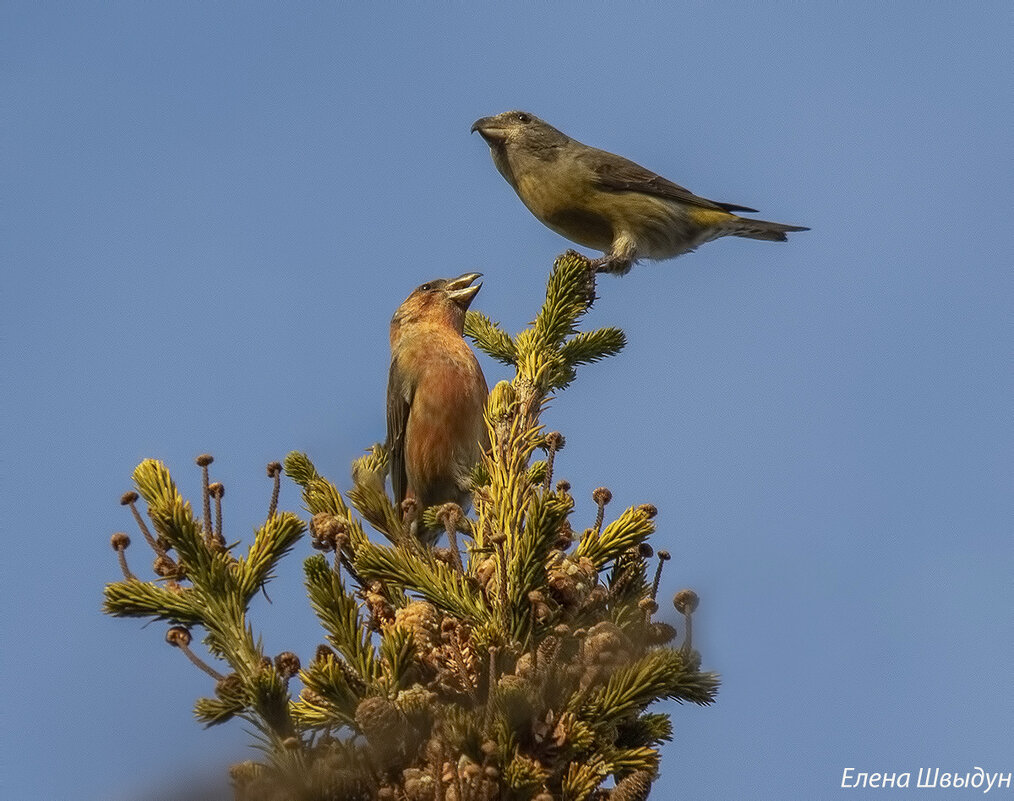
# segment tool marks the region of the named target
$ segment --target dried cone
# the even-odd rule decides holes
[[[420,657],[425,659],[440,642],[440,617],[435,606],[429,602],[416,600],[411,602],[404,607],[395,611],[394,624],[408,630],[412,633],[414,645],[417,653]]]
[[[650,792],[653,775],[650,771],[640,770],[628,775],[618,783],[610,795],[610,801],[646,801]]]
[[[381,697],[370,697],[362,700],[356,708],[355,717],[356,725],[371,744],[375,746],[384,742],[399,739],[404,732],[405,719],[403,714],[392,701]]]
[[[378,697],[370,697],[362,700],[356,708],[355,717],[356,725],[366,738],[376,755],[381,766],[390,767],[395,763],[402,752],[408,728],[407,718],[395,704],[386,698]]]

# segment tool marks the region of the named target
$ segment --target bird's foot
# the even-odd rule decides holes
[[[608,255],[591,261],[592,269],[593,273],[607,273],[615,275],[626,275],[630,270],[633,263],[632,259]]]

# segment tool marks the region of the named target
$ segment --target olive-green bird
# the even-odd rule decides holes
[[[511,111],[477,120],[472,126],[490,146],[494,164],[533,215],[549,228],[577,244],[602,251],[606,256],[595,261],[596,271],[624,275],[638,259],[666,260],[691,251],[707,241],[729,235],[772,241],[787,241],[786,232],[804,231],[808,228],[740,217],[736,212],[755,212],[751,208],[705,199],[625,158],[581,143],[528,112]]]

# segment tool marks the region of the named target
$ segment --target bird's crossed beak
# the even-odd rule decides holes
[[[478,132],[488,142],[503,139],[505,135],[503,128],[499,125],[496,117],[484,117],[475,121],[471,128],[471,133]]]
[[[483,284],[472,285],[475,280],[483,276],[481,273],[467,273],[450,280],[446,283],[445,287],[448,297],[462,309],[467,310],[470,304],[480,289]]]

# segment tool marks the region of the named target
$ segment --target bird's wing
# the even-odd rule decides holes
[[[399,504],[405,499],[407,488],[407,480],[405,462],[405,436],[408,416],[411,405],[411,391],[404,380],[396,360],[392,358],[387,393],[387,445],[390,461],[390,472],[395,503]]]
[[[634,191],[704,208],[732,212],[743,211],[752,212],[757,210],[746,207],[709,200],[699,196],[626,158],[590,147],[587,152],[578,157],[593,171],[598,186],[608,191]]]

